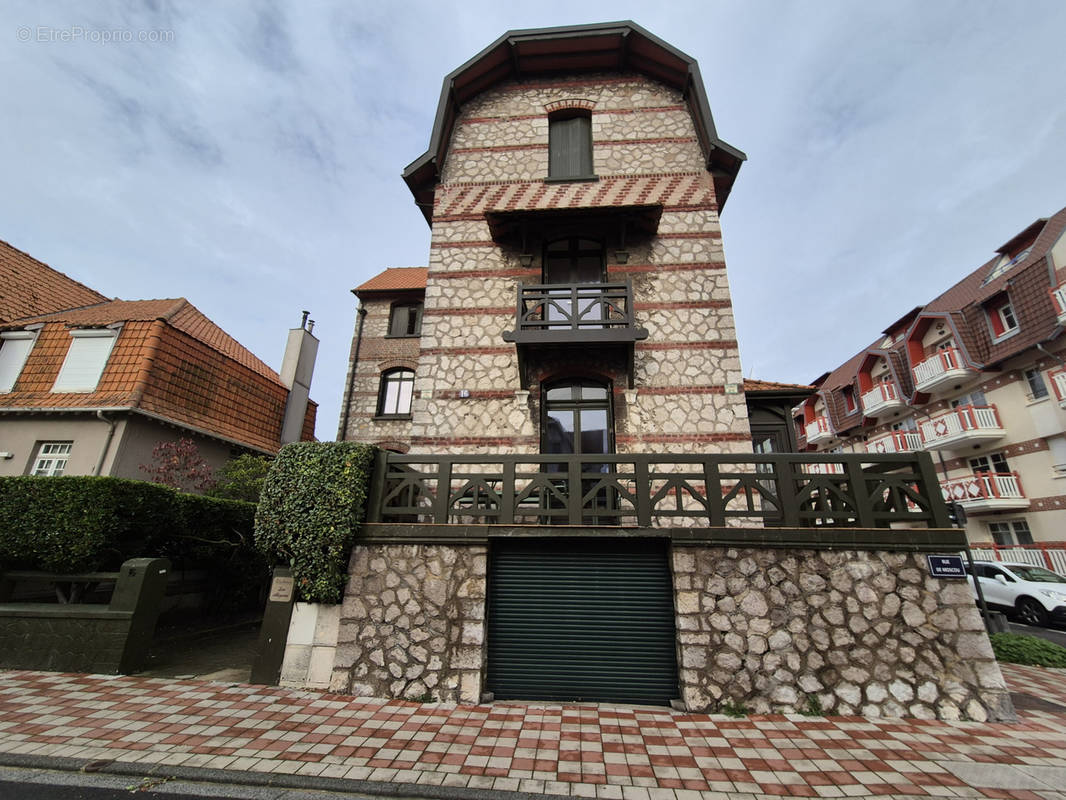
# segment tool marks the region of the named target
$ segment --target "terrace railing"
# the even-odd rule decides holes
[[[634,318],[632,289],[630,282],[612,283],[527,285],[518,287],[515,330],[503,333],[503,340],[523,344],[630,342],[647,338],[647,331],[637,326]]]
[[[931,459],[927,453],[878,455],[868,454],[669,455],[665,454],[559,455],[494,454],[478,455],[402,455],[384,452],[379,455],[368,510],[369,523],[541,525],[615,525],[644,527],[751,526],[879,528],[893,526],[947,528],[951,525]]]

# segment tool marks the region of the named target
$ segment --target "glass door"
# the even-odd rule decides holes
[[[549,385],[544,392],[542,419],[541,452],[545,454],[586,455],[608,454],[613,451],[613,424],[610,399],[610,386],[584,378]],[[560,488],[566,487],[565,496],[578,491],[582,497],[595,488],[596,478],[584,477],[579,488],[566,486],[567,461],[545,464],[545,472],[560,473]],[[613,504],[609,491],[601,486],[591,503],[592,508],[610,508]],[[605,463],[586,462],[582,464],[582,473],[608,473],[609,465]],[[594,525],[597,521],[594,514],[583,516],[583,522]]]
[[[604,282],[604,253],[602,245],[594,240],[571,237],[551,242],[546,246],[543,267],[543,283],[550,285],[579,285],[600,284]],[[591,297],[584,297],[574,301],[570,290],[559,288],[549,291],[549,295],[559,298],[550,301],[547,306],[545,320],[559,324],[550,327],[557,329],[565,328],[568,323],[571,328],[598,328],[597,320],[606,319],[606,311],[601,300]]]

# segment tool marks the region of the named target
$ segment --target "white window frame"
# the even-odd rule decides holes
[[[59,476],[65,471],[72,449],[73,442],[68,441],[64,442],[39,442],[35,458],[30,474],[34,476]]]
[[[7,393],[12,392],[23,369],[36,340],[36,331],[9,331],[0,333],[0,393]],[[7,373],[2,372],[7,365]],[[7,356],[1,355],[6,352]]]
[[[1017,546],[1021,544],[1030,544],[1033,540],[1031,531],[1026,520],[1021,519],[1013,520],[999,520],[987,523],[990,538],[997,544],[1001,546]],[[1029,542],[1019,543],[1018,533],[1023,533],[1028,537]],[[1010,540],[1002,542],[996,540],[996,533]]]
[[[1034,367],[1029,369],[1023,370],[1023,378],[1027,385],[1027,396],[1030,401],[1035,401],[1045,399],[1049,396],[1049,391],[1042,370]],[[1037,385],[1042,393],[1038,394],[1033,384]]]
[[[70,331],[71,341],[66,355],[51,391],[55,393],[88,393],[96,390],[118,336],[118,329],[76,329]],[[81,345],[82,342],[96,342],[104,339],[108,340],[105,344],[96,346],[95,350],[85,351],[90,345]]]

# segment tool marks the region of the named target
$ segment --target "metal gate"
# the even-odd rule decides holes
[[[554,700],[667,704],[678,695],[675,630],[671,575],[666,541],[649,539],[539,539],[494,540],[490,549],[487,688],[499,699]]]

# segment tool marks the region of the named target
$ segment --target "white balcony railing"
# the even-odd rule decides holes
[[[887,435],[872,440],[866,443],[867,452],[874,453],[897,453],[918,451],[922,449],[922,438],[917,432],[895,431]]]
[[[995,405],[983,406],[964,405],[930,418],[920,424],[919,430],[925,449],[949,449],[959,446],[997,439],[1003,436],[1005,432],[1000,422]]]
[[[920,391],[930,391],[943,384],[956,380],[965,378],[975,372],[966,365],[956,347],[940,350],[914,367],[914,372],[916,389]]]
[[[942,490],[945,502],[958,502],[971,511],[1025,508],[1030,504],[1024,493],[1017,473],[1000,473],[976,472],[971,476],[942,482]]]
[[[813,463],[806,466],[806,472],[813,474],[842,474],[846,471],[843,463],[830,463]]]
[[[893,381],[889,380],[882,380],[871,389],[860,396],[864,414],[868,416],[875,416],[881,412],[903,405]]]
[[[820,416],[805,426],[805,431],[807,443],[812,444],[831,439],[833,435],[826,417]]]
[[[1066,284],[1051,290],[1052,299],[1055,305],[1055,309],[1059,324],[1066,324]]]

